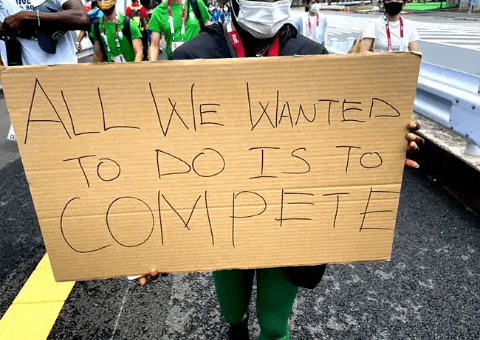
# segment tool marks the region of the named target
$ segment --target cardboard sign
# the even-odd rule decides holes
[[[41,228],[57,281],[125,276],[145,273],[154,268],[162,272],[187,272],[234,268],[253,268],[390,259],[405,155],[407,126],[411,116],[420,62],[420,56],[408,53],[361,56],[324,56],[115,64],[9,68],[3,76],[4,91]]]

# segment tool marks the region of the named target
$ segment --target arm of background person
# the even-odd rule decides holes
[[[139,38],[132,40],[132,42],[133,48],[135,52],[135,62],[139,62],[143,61],[143,47],[142,40]]]
[[[372,46],[373,46],[374,40],[373,38],[363,38],[360,43],[360,49],[359,53],[362,53],[369,52]]]
[[[82,49],[81,45],[81,41],[82,41],[86,34],[86,31],[81,31],[78,36],[77,38],[76,45],[77,52],[80,52]]]
[[[69,0],[62,5],[63,11],[51,13],[38,13],[35,11],[21,11],[6,18],[2,26],[3,30],[17,32],[25,25],[29,28],[38,26],[38,22],[37,13],[40,19],[40,26],[45,25],[46,27],[63,30],[87,30],[89,25],[89,18],[80,0]]]
[[[209,11],[208,13],[208,9],[205,4],[202,0],[198,0],[197,2],[199,7],[200,13],[201,16],[205,26],[208,26],[212,24],[212,23],[210,20],[211,17]]]
[[[159,45],[161,36],[161,34],[157,32],[152,32],[151,38],[151,42],[149,50],[149,56],[148,60],[150,61],[154,61],[158,60],[159,49]]]
[[[419,48],[418,43],[417,41],[413,41],[411,42],[410,42],[408,47],[409,49],[409,51],[420,51]]]
[[[104,62],[103,50],[102,49],[101,42],[97,40],[95,40],[94,47],[94,53],[92,61],[94,63]]]

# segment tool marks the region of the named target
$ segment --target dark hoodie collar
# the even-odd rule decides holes
[[[297,36],[298,32],[292,24],[288,23],[282,26],[279,31],[280,35],[279,37],[280,49],[288,40]],[[217,23],[207,26],[204,27],[204,31],[213,33],[221,37],[224,37],[224,34],[223,25],[219,23]]]

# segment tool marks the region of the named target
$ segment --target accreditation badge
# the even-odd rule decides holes
[[[173,41],[172,44],[172,52],[177,48],[183,44],[185,42],[181,41]]]
[[[114,57],[113,60],[114,63],[121,63],[126,62],[126,60],[122,54],[119,55]]]

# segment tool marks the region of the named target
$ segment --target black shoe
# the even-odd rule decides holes
[[[248,325],[248,316],[246,319],[239,324],[231,324],[229,329],[227,333],[227,339],[230,340],[250,340],[249,336]]]

